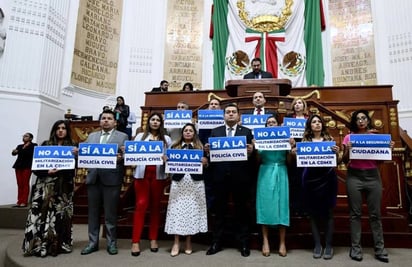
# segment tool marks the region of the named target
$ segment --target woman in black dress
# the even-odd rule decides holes
[[[45,257],[48,255],[56,256],[61,253],[71,253],[73,244],[72,220],[73,212],[73,181],[75,174],[75,169],[61,170],[57,169],[33,171],[37,178],[33,191],[25,229],[25,234],[22,248],[25,256],[32,256]],[[72,153],[77,154],[77,149],[71,137],[71,133],[68,121],[58,120],[52,127],[49,139],[43,142],[41,146],[69,146],[73,147]]]

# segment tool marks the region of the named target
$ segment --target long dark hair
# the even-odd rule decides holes
[[[56,135],[56,132],[60,124],[64,124],[66,129],[66,133],[67,133],[63,140],[62,145],[69,146],[75,145],[75,144],[72,139],[71,134],[71,130],[69,121],[65,120],[57,120],[53,125],[51,129],[49,139],[46,141],[47,145],[57,145],[59,144],[58,140],[59,141]]]
[[[188,127],[192,127],[193,131],[194,129],[194,134],[192,142],[193,142],[193,148],[196,149],[203,149],[203,147],[202,143],[199,138],[196,128],[196,126],[192,123],[186,123],[182,128],[180,132],[180,137],[172,146],[172,148],[182,148],[182,144],[184,141],[183,135],[183,131]]]
[[[367,129],[371,129],[371,119],[367,110],[357,110],[352,113],[349,127],[350,131],[354,133],[357,133],[359,130],[357,122],[357,115],[360,113],[364,113],[367,118],[368,122],[367,127]]]
[[[125,103],[124,97],[123,96],[119,96],[115,99],[118,100],[116,99],[121,99],[123,103],[121,106],[127,105]],[[119,107],[120,106],[116,101],[116,104],[115,108]]]
[[[155,116],[158,116],[160,120],[160,125],[158,131],[159,140],[166,142],[165,137],[164,121],[163,118],[162,114],[157,112],[153,112],[148,118],[147,122],[142,138],[142,140],[145,140],[152,130],[150,127],[150,119]]]
[[[322,125],[321,137],[323,137],[324,141],[329,141],[333,140],[332,136],[328,132],[324,121],[320,115],[314,114],[309,117],[306,122],[304,135],[302,140],[305,141],[312,141],[314,136],[314,134],[311,127],[311,123],[314,118],[318,118],[321,121]]]

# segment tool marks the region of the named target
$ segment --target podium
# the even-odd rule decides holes
[[[287,79],[277,79],[270,78],[266,79],[253,79],[233,80],[229,80],[225,83],[225,87],[228,95],[232,97],[250,96],[257,92],[262,92],[266,96],[285,96],[289,95],[291,88],[291,81]]]

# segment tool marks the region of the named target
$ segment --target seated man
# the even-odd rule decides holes
[[[168,91],[168,87],[169,85],[168,81],[164,80],[162,80],[159,87],[155,87],[150,91],[155,92],[166,92]]]

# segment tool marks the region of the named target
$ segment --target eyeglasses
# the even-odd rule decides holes
[[[362,121],[366,121],[369,119],[365,116],[363,116],[356,119],[356,120],[360,122]]]

